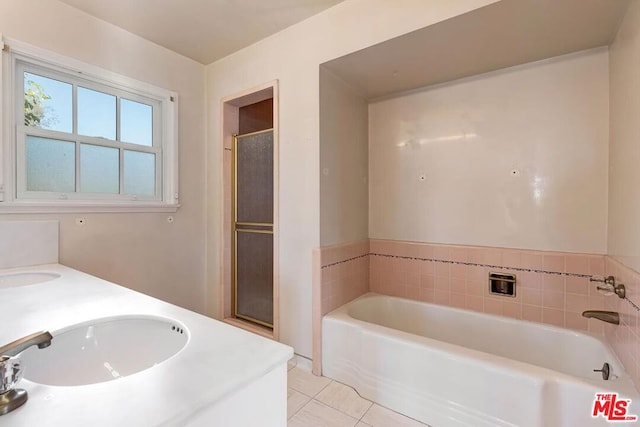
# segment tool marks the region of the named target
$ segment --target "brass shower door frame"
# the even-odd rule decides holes
[[[265,322],[246,315],[238,314],[238,299],[237,297],[238,289],[237,276],[238,278],[237,263],[237,232],[243,232],[274,235],[274,223],[244,222],[238,222],[237,213],[238,193],[237,182],[237,176],[238,164],[237,151],[238,138],[252,136],[270,132],[274,134],[275,139],[274,128],[270,128],[259,131],[235,135],[233,136],[232,157],[232,192],[231,215],[233,223],[231,239],[232,251],[231,267],[233,288],[232,301],[234,309],[233,315],[237,318],[257,324],[273,330],[275,324]],[[275,140],[272,154],[274,157],[274,167],[275,165]],[[273,300],[275,304],[276,300],[276,294],[274,290]],[[275,246],[272,248],[275,262]],[[275,286],[275,276],[272,285]],[[274,216],[275,214],[275,205],[274,207]],[[275,244],[275,235],[274,237],[274,246]],[[275,265],[273,270],[275,273]]]

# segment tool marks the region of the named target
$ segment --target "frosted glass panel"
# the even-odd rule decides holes
[[[80,153],[80,175],[81,179],[80,184],[82,192],[95,193],[119,193],[119,150],[114,148],[104,147],[85,144],[81,144]]]
[[[24,115],[25,125],[39,128],[71,133],[73,129],[73,96],[72,85],[67,83],[30,73],[24,72],[24,94],[25,98]]]
[[[273,223],[273,131],[254,135],[237,137],[237,147],[236,145],[237,164],[236,176],[237,180],[237,209],[236,214],[238,222]]]
[[[75,143],[71,142],[37,137],[27,136],[26,145],[26,187],[28,191],[71,192],[75,192]]]
[[[121,98],[121,141],[131,143],[147,146],[152,146],[152,133],[153,125],[152,114],[153,110],[152,106]]]
[[[78,113],[77,111],[78,129],[78,133],[82,135],[106,138],[112,140],[116,140],[116,97],[111,95],[78,86],[77,91]]]
[[[124,192],[127,194],[150,196],[155,196],[155,154],[124,150]]]
[[[236,315],[248,317],[272,325],[273,321],[273,234],[256,233],[245,230],[237,230],[236,239],[237,261],[237,283],[236,292],[237,308]]]

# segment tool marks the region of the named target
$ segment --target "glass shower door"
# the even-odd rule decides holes
[[[234,231],[233,235],[235,316],[270,328],[273,326],[273,163],[273,129],[266,130],[234,137]]]

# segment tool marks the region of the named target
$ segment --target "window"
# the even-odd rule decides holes
[[[176,94],[65,58],[50,58],[56,55],[46,53],[44,59],[29,49],[19,49],[10,41],[11,53],[3,52],[4,93],[5,111],[2,152],[4,171],[3,193],[0,208],[30,207],[29,211],[39,211],[38,206],[62,210],[174,210],[178,207],[177,182],[177,151],[175,141]]]

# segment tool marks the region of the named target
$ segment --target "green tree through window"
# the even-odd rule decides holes
[[[28,80],[26,85],[24,105],[24,109],[25,125],[35,127],[48,127],[56,123],[56,118],[47,114],[48,107],[45,105],[46,101],[50,100],[51,96],[47,94],[41,85],[31,80]]]

